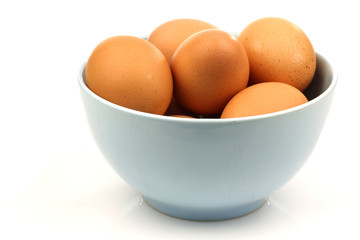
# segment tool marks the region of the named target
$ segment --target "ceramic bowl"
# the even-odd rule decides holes
[[[314,79],[304,94],[310,99],[308,103],[286,110],[269,114],[249,117],[226,119],[193,119],[162,116],[136,111],[116,105],[96,95],[87,87],[84,71],[86,63],[81,67],[78,77],[78,82],[88,122],[94,138],[104,157],[125,182],[142,194],[148,204],[166,214],[181,218],[197,220],[217,220],[233,218],[249,213],[260,207],[271,193],[285,184],[299,171],[311,154],[321,132],[330,107],[337,79],[331,66],[325,58],[317,53],[317,69]]]

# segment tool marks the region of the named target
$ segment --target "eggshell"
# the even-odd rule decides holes
[[[305,97],[303,93],[296,88],[290,85],[282,83],[276,82],[267,82],[253,85],[245,89],[234,96],[229,102],[224,109],[222,113],[221,118],[229,118],[244,117],[265,114],[279,111],[291,108],[308,102],[307,98]]]
[[[179,105],[174,97],[173,96],[169,106],[164,115],[170,116],[171,115],[192,115],[191,112],[188,111],[183,108]]]
[[[173,54],[180,44],[187,38],[193,34],[206,29],[214,29],[218,28],[209,23],[200,20],[194,19],[175,19],[164,23],[152,31],[148,38],[148,40],[160,49],[163,53],[168,61],[169,63],[173,55]]]
[[[195,118],[190,116],[185,115],[171,115],[171,117],[185,118]]]
[[[246,50],[249,59],[250,67],[250,84],[265,82],[281,82],[289,84],[303,91],[307,88],[313,78],[316,67],[316,56],[312,45],[306,34],[297,26],[291,22],[284,19],[272,17],[268,17],[257,20],[248,25],[240,34],[238,39],[243,45]]]
[[[179,104],[184,108],[199,115],[213,115],[220,114],[227,103],[235,94],[247,86],[249,75],[249,65],[246,53],[241,43],[229,33],[219,30],[204,30],[192,35],[183,42],[176,51],[170,64],[174,80],[174,95]]]
[[[146,40],[140,38],[129,36],[115,36],[102,41],[93,51],[90,56],[87,63],[85,72],[87,85],[94,93],[107,100],[118,105],[140,111],[157,114],[163,114],[169,106],[173,91],[173,84],[171,71],[168,63],[160,50]]]

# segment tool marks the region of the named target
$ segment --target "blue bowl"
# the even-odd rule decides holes
[[[143,195],[148,204],[166,214],[181,218],[197,220],[217,220],[233,218],[253,211],[261,206],[269,195],[287,182],[299,171],[311,154],[321,132],[330,107],[337,79],[329,62],[317,53],[317,68],[315,76],[311,84],[305,92],[310,102],[293,108],[273,113],[249,117],[224,119],[195,119],[168,117],[141,112],[116,105],[98,96],[87,87],[84,71],[86,64],[81,67],[78,77],[78,82],[88,121],[94,138],[99,148],[109,163],[122,179]]]

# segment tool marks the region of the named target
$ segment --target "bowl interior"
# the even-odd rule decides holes
[[[321,55],[317,54],[317,59],[316,57],[317,64],[316,71],[313,79],[311,83],[307,89],[303,92],[304,94],[308,99],[310,101],[321,95],[323,93],[329,88],[333,80],[334,80],[333,71],[329,64]]]
[[[311,102],[318,97],[327,91],[330,92],[330,87],[333,88],[335,87],[337,79],[334,75],[333,69],[327,60],[320,54],[316,53],[316,57],[317,65],[315,74],[313,79],[311,83],[305,91],[303,92],[309,101],[309,103],[303,104],[305,106],[300,106],[282,111],[283,113],[295,110],[295,109],[305,107],[312,104]],[[81,87],[91,95],[103,103],[112,107],[120,109],[124,111],[129,112],[136,115],[140,115],[146,117],[165,118],[169,120],[170,119],[174,121],[194,121],[199,122],[211,120],[221,120],[216,118],[205,118],[199,119],[177,118],[151,114],[141,112],[116,105],[98,96],[89,89],[87,88],[86,84],[85,73],[86,63],[84,63],[81,69],[82,70],[79,77]],[[255,118],[260,118],[268,116],[276,115],[280,112],[277,112],[269,114],[254,116],[240,118],[237,120],[249,120]],[[228,121],[232,121],[235,119],[220,119],[224,122]]]

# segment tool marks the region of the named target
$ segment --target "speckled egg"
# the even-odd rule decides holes
[[[233,35],[223,31],[211,29],[213,30],[204,30],[192,35],[183,42],[175,52],[170,65],[173,74],[174,82],[174,95],[177,102],[184,108],[198,115],[213,115],[220,114],[227,103],[235,94],[243,89],[247,86],[249,75],[249,62],[245,50],[242,45]]]
[[[170,67],[161,51],[152,44],[145,40],[137,37],[127,36],[114,36],[103,41],[94,49],[89,58],[85,69],[86,83],[90,90],[106,100],[124,107],[144,112],[159,114],[164,114],[170,103],[173,91],[173,82]]]
[[[216,29],[217,27],[209,23],[200,20],[194,19],[176,19],[168,21],[162,24],[152,31],[147,40],[152,43],[160,49],[163,53],[168,61],[170,63],[173,54],[182,42],[187,38],[193,34],[206,29]]]
[[[252,84],[264,82],[281,82],[289,84],[297,88],[301,91],[305,90],[312,80],[316,69],[316,56],[312,45],[306,34],[298,26],[287,20],[281,18],[271,17],[267,17],[255,21],[249,24],[240,34],[238,39],[243,45],[246,50],[249,59],[250,67],[250,78],[249,83]]]
[[[229,102],[224,109],[221,115],[221,118],[229,118],[246,117],[250,116],[259,115],[280,111],[294,107],[309,102],[305,96],[301,91],[294,87],[290,85],[284,83],[276,82],[267,82],[253,85],[245,89],[234,96]]]

